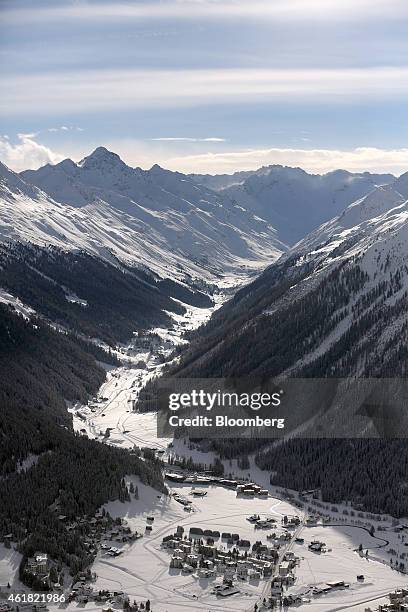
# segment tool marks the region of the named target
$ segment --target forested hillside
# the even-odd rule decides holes
[[[337,439],[323,440],[296,439],[287,441],[283,446],[277,446],[259,454],[256,460],[260,467],[271,472],[271,480],[273,484],[291,488],[300,491],[315,489],[321,489],[322,500],[333,503],[352,500],[355,506],[361,506],[372,512],[387,513],[396,517],[406,516],[408,512],[408,492],[405,486],[408,470],[408,444],[406,440],[341,440]]]
[[[172,298],[181,299],[186,303],[201,306],[212,305],[208,296],[178,283],[164,280],[135,268],[117,262],[109,263],[83,252],[64,251],[55,247],[39,247],[34,245],[17,243],[0,245],[0,286],[55,324],[93,338],[98,338],[111,345],[128,340],[135,330],[143,330],[155,325],[170,325],[169,313],[183,314],[185,308]]]
[[[84,525],[68,532],[58,519],[61,514],[73,519],[78,516],[93,515],[100,505],[112,499],[125,498],[128,494],[122,479],[127,474],[138,474],[143,482],[164,491],[161,471],[155,463],[144,461],[126,451],[113,448],[74,434],[65,401],[86,401],[90,394],[94,394],[105,379],[105,372],[95,360],[116,364],[116,359],[111,354],[71,334],[55,331],[42,320],[33,316],[29,319],[17,314],[11,307],[0,304],[0,446],[0,539],[11,534],[26,558],[36,550],[48,552],[53,558],[67,564],[73,573],[87,566],[92,559],[83,542],[88,529]]]
[[[303,438],[273,445],[266,440],[238,440],[212,441],[213,448],[226,458],[256,452],[262,447],[272,447],[256,457],[260,466],[271,471],[273,483],[300,489],[321,488],[325,499],[350,499],[376,511],[388,511],[397,516],[408,513],[408,499],[405,493],[408,462],[406,403],[407,392],[404,382],[408,369],[408,267],[406,261],[408,238],[404,181],[400,178],[393,190],[380,190],[349,207],[344,214],[317,230],[265,271],[256,281],[246,286],[218,311],[204,328],[192,335],[190,345],[169,374],[181,377],[221,377],[253,383],[278,377],[289,379],[332,379],[337,381],[327,405],[316,381],[315,412],[304,411],[303,422],[299,419],[292,434]],[[380,379],[380,405],[370,386],[364,386],[358,381]],[[399,463],[391,478],[386,467],[381,471],[380,466],[395,465],[389,458],[396,452]],[[392,494],[385,495],[384,478],[392,482]],[[372,440],[379,437],[402,438],[398,441]],[[350,465],[354,465],[355,478],[349,479]],[[299,404],[300,417],[305,405]]]

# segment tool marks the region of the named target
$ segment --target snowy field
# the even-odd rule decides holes
[[[9,549],[4,546],[4,544],[0,543],[0,589],[9,585],[14,588],[20,589],[24,587],[19,580],[18,575],[19,566],[22,558],[20,554],[12,548]]]
[[[251,544],[257,540],[267,543],[267,531],[255,530],[253,524],[246,520],[254,512],[275,518],[279,526],[283,515],[297,512],[288,503],[272,498],[254,500],[237,498],[234,491],[212,486],[204,488],[208,493],[206,497],[194,500],[192,513],[188,513],[172,498],[151,493],[151,489],[138,484],[140,499],[126,503],[114,502],[105,506],[113,516],[124,517],[133,530],[144,531],[147,515],[155,517],[152,534],[125,547],[122,555],[116,558],[107,557],[103,554],[99,555],[92,569],[99,575],[95,587],[108,589],[119,588],[129,593],[130,597],[139,600],[150,598],[154,612],[166,612],[210,610],[246,610],[253,607],[268,584],[268,579],[263,579],[252,582],[247,581],[238,583],[241,592],[223,601],[211,593],[213,586],[222,582],[222,577],[201,579],[196,575],[184,575],[181,570],[168,568],[172,552],[161,548],[162,537],[175,532],[177,525],[183,525],[186,534],[192,526],[239,533],[242,538],[251,540]],[[171,493],[181,493],[185,498],[189,496],[191,485],[170,487]]]
[[[315,527],[303,527],[302,536],[305,540],[304,545],[294,544],[292,550],[301,560],[296,570],[297,579],[295,585],[289,589],[288,593],[302,594],[307,598],[311,598],[311,602],[302,606],[305,610],[340,610],[361,603],[361,605],[386,594],[398,586],[408,586],[408,577],[396,572],[379,562],[367,559],[355,551],[359,544],[363,544],[364,550],[374,548],[378,545],[377,539],[359,527],[350,526],[327,527],[319,525]],[[349,584],[349,588],[344,589],[340,588],[328,594],[323,594],[316,598],[311,597],[311,591],[314,586],[325,586],[327,582],[343,581]],[[313,540],[319,540],[326,544],[328,552],[320,553],[315,553],[309,550],[307,546]],[[357,581],[357,575],[364,575],[364,581]]]
[[[257,538],[266,541],[267,532],[256,530],[245,518],[254,513],[279,518],[285,514],[299,514],[299,510],[279,498],[275,488],[269,486],[269,473],[260,470],[251,459],[250,469],[243,472],[238,468],[236,460],[224,461],[225,473],[244,478],[248,477],[271,491],[272,498],[255,500],[237,498],[235,492],[214,486],[206,487],[208,496],[194,501],[192,513],[188,513],[172,497],[164,496],[139,483],[139,499],[128,503],[114,502],[105,506],[112,515],[125,518],[132,529],[144,533],[147,515],[155,517],[152,533],[133,543],[124,545],[122,554],[117,559],[100,552],[93,568],[98,576],[96,588],[125,590],[133,601],[151,600],[154,612],[250,610],[269,592],[268,580],[239,582],[240,593],[222,600],[211,593],[213,586],[222,579],[199,578],[196,573],[185,575],[179,569],[169,569],[171,553],[161,548],[162,537],[174,532],[178,524],[187,529],[192,526],[236,532],[253,543]],[[297,581],[287,592],[302,595],[304,601],[301,607],[308,611],[365,610],[371,606],[375,609],[387,593],[400,586],[408,586],[408,577],[389,568],[390,550],[396,550],[398,559],[406,550],[403,536],[393,532],[391,522],[378,522],[371,519],[345,518],[342,512],[346,507],[339,506],[337,513],[325,510],[333,519],[331,526],[301,527],[304,545],[292,543],[289,548],[301,559],[295,571]],[[134,342],[120,348],[118,353],[124,364],[121,368],[109,368],[107,379],[91,405],[71,408],[76,430],[119,447],[146,446],[164,451],[162,456],[165,460],[170,452],[208,464],[214,460],[214,455],[191,448],[182,440],[175,440],[173,448],[168,450],[169,439],[157,439],[155,413],[141,413],[132,411],[140,390],[151,377],[159,374],[163,366],[157,358],[158,351],[167,358],[175,346],[184,342],[183,333],[196,328],[207,320],[213,311],[221,305],[225,296],[218,296],[215,306],[209,309],[188,308],[185,315],[173,317],[173,329],[152,329],[160,338],[160,343],[150,350],[139,350]],[[311,594],[313,587],[325,586],[327,582],[343,580],[351,586],[317,597]],[[308,550],[307,545],[314,539],[325,541],[329,551],[318,555]],[[188,497],[191,486],[169,486],[171,493],[179,492]],[[367,558],[356,552],[360,543],[368,554]],[[371,536],[366,529],[372,523],[375,528],[375,537]],[[342,521],[348,523],[361,521],[359,525],[343,525]],[[97,605],[89,603],[85,608],[92,610]],[[357,581],[357,575],[364,575],[364,581]],[[380,525],[386,531],[377,531]]]
[[[133,411],[133,407],[138,398],[139,393],[147,381],[161,372],[163,365],[158,358],[159,351],[166,359],[175,347],[185,342],[183,334],[197,328],[208,320],[213,312],[219,308],[233,285],[233,278],[225,278],[223,286],[224,293],[214,296],[214,306],[208,308],[186,307],[185,315],[172,315],[174,324],[172,329],[158,328],[150,330],[160,338],[160,343],[150,350],[137,348],[137,341],[132,342],[116,351],[118,356],[125,364],[118,368],[107,368],[107,380],[100,388],[95,402],[90,402],[88,406],[78,405],[68,407],[73,417],[74,428],[92,438],[103,440],[107,429],[109,429],[109,444],[127,448],[138,446],[148,446],[160,449],[166,449],[170,439],[157,439],[156,413],[141,414]]]

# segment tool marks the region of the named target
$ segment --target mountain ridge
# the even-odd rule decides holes
[[[273,260],[287,248],[279,239],[273,227],[265,221],[206,188],[200,187],[184,175],[166,170],[155,164],[149,171],[129,167],[114,153],[100,147],[77,164],[71,160],[65,160],[53,166],[47,165],[35,171],[24,171],[18,176],[22,181],[39,189],[44,206],[60,234],[67,236],[68,243],[76,240],[80,247],[104,257],[107,249],[123,261],[142,265],[160,275],[174,278],[213,282],[224,275],[251,273]],[[23,236],[29,233],[26,219],[20,219]],[[49,231],[50,242],[62,247],[61,242]],[[63,207],[64,214],[58,215],[55,203]],[[46,242],[47,232],[43,230],[42,242]],[[33,242],[38,238],[32,227]]]

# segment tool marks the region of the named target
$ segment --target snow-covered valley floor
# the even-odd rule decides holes
[[[114,502],[105,506],[112,515],[124,518],[133,530],[144,532],[147,516],[155,516],[151,534],[123,547],[123,555],[112,557],[101,551],[92,567],[97,576],[96,589],[122,590],[138,601],[150,599],[154,612],[214,612],[220,610],[253,610],[270,592],[270,578],[238,583],[240,593],[222,599],[211,593],[215,583],[220,583],[220,578],[202,578],[196,573],[185,575],[181,570],[169,567],[170,554],[161,547],[162,538],[174,532],[178,525],[188,528],[195,526],[237,533],[253,542],[258,539],[266,542],[267,532],[257,530],[245,519],[253,513],[280,518],[284,515],[301,515],[300,511],[269,485],[269,473],[261,472],[251,460],[251,468],[243,473],[234,461],[224,462],[226,474],[232,473],[237,477],[249,477],[270,490],[270,497],[263,499],[238,498],[234,491],[211,485],[206,487],[207,496],[193,501],[193,512],[187,513],[172,495],[180,492],[187,497],[191,487],[169,484],[170,496],[161,495],[138,482],[139,498],[126,503]],[[333,524],[299,528],[305,544],[290,543],[289,548],[300,560],[295,572],[297,581],[286,592],[303,596],[302,608],[309,611],[366,610],[371,604],[373,611],[384,596],[395,588],[408,585],[408,577],[389,568],[390,548],[403,553],[404,543],[392,529],[391,520],[381,522],[361,520],[361,524],[343,525],[342,507],[332,515]],[[185,331],[196,328],[208,319],[214,309],[220,306],[224,297],[219,296],[213,309],[188,308],[185,315],[175,318],[174,328],[153,330],[160,338],[159,343],[142,349],[136,340],[120,350],[123,366],[108,370],[107,380],[89,406],[70,406],[76,430],[104,442],[121,447],[145,446],[156,449],[165,461],[170,453],[184,456],[209,464],[215,456],[191,448],[182,440],[176,440],[169,450],[170,439],[157,438],[155,413],[138,413],[133,410],[139,391],[148,379],[159,373],[163,366],[157,355],[168,358],[174,347],[184,342],[182,336]],[[313,587],[325,586],[327,582],[343,580],[349,584],[349,588],[337,589],[317,597],[311,594]],[[309,551],[308,544],[313,540],[321,540],[326,543],[327,552],[319,554]],[[362,527],[369,522],[375,525],[376,536],[388,541],[388,545],[377,548],[379,541]],[[370,552],[368,558],[355,552],[360,544]],[[101,609],[94,603],[88,603],[86,609]],[[379,525],[387,529],[386,535],[376,531]],[[77,608],[78,603],[69,603],[69,609]],[[364,581],[356,580],[358,575],[364,575]]]
[[[180,569],[169,569],[171,554],[162,548],[161,543],[164,536],[174,533],[178,525],[183,526],[186,532],[193,526],[239,533],[242,538],[266,541],[267,532],[254,531],[254,525],[246,520],[255,511],[274,517],[279,521],[284,514],[294,512],[286,502],[270,498],[256,501],[247,499],[237,500],[235,492],[213,486],[208,488],[207,496],[194,501],[192,512],[186,513],[173,497],[156,496],[147,503],[149,492],[139,483],[139,499],[123,504],[119,502],[111,503],[106,506],[112,516],[123,516],[133,530],[144,531],[147,515],[155,517],[152,534],[130,545],[118,559],[105,558],[102,553],[93,565],[98,577],[95,588],[112,589],[116,585],[128,593],[132,599],[140,600],[149,598],[155,611],[164,612],[211,610],[247,610],[252,608],[267,583],[267,579],[243,582],[239,585],[240,593],[224,600],[211,593],[214,585],[222,583],[222,577],[212,578],[200,578],[196,572],[192,575],[184,575]],[[186,496],[191,487],[170,486],[170,493],[181,493]]]
[[[284,515],[301,517],[302,521],[295,535],[304,539],[304,543],[292,541],[283,545],[281,550],[294,553],[299,560],[295,570],[296,581],[283,593],[302,597],[301,608],[311,612],[346,610],[357,612],[375,610],[389,592],[408,585],[408,577],[390,567],[390,559],[405,560],[405,532],[395,531],[391,517],[375,518],[359,511],[352,516],[350,506],[327,506],[315,508],[330,518],[327,525],[319,519],[318,524],[307,526],[305,520],[312,499],[307,500],[302,511],[269,482],[269,473],[260,471],[251,457],[250,469],[241,471],[236,460],[224,461],[225,473],[241,479],[250,479],[269,490],[269,497],[252,499],[237,496],[235,491],[211,484],[205,485],[206,497],[198,498],[190,496],[192,484],[178,484],[168,481],[169,495],[161,494],[130,476],[126,479],[138,487],[138,500],[132,494],[130,502],[111,502],[104,507],[112,516],[124,519],[133,532],[144,533],[142,538],[119,545],[123,553],[116,557],[108,555],[101,547],[92,569],[97,575],[93,588],[97,590],[123,591],[129,594],[130,600],[143,601],[150,600],[153,612],[183,612],[253,611],[256,603],[262,612],[262,599],[270,594],[270,577],[236,582],[239,593],[223,598],[213,594],[214,585],[222,583],[222,575],[204,577],[196,571],[185,573],[180,569],[169,567],[172,552],[162,547],[163,538],[175,532],[178,526],[183,527],[186,535],[191,526],[238,534],[252,543],[259,540],[266,544],[269,531],[255,528],[247,519],[252,514],[275,518],[277,531],[282,530],[281,520]],[[140,390],[151,377],[158,374],[175,347],[184,342],[183,333],[202,325],[225,300],[225,293],[217,296],[213,308],[205,309],[188,307],[184,316],[174,317],[173,329],[154,329],[155,340],[151,342],[136,336],[132,342],[117,349],[123,365],[116,368],[107,368],[107,379],[96,396],[86,405],[69,406],[75,429],[104,443],[126,448],[136,446],[154,448],[165,462],[170,455],[190,457],[197,462],[211,464],[215,455],[191,447],[186,441],[157,438],[155,413],[137,413],[137,400]],[[18,578],[19,555],[14,550],[0,546],[0,584],[21,588]],[[316,596],[312,590],[337,581],[343,581],[350,586]],[[103,606],[91,601],[87,604],[75,602],[64,604],[63,609],[101,610]],[[192,511],[187,513],[173,495],[180,494],[192,501]],[[315,540],[325,542],[325,553],[314,553],[307,546]],[[217,544],[228,550],[228,545],[220,539]],[[145,530],[148,523],[153,527],[151,533]],[[374,537],[369,532],[370,524],[374,526]],[[226,292],[231,289],[231,281],[225,286]],[[361,543],[364,554],[357,552]]]

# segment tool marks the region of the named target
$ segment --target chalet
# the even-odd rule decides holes
[[[205,534],[204,533],[202,529],[197,527],[191,527],[189,531],[190,536],[194,536],[201,537]]]
[[[188,554],[186,558],[186,562],[191,566],[194,568],[198,567],[199,559],[198,555],[192,554]]]
[[[350,585],[343,580],[338,580],[336,581],[330,581],[325,584],[333,589],[340,588],[348,588],[349,586]]]
[[[183,552],[183,553],[187,554],[191,552],[192,546],[191,542],[189,542],[185,541],[187,542],[182,542],[179,547]]]
[[[237,568],[237,574],[238,578],[242,579],[246,579],[248,575],[248,568],[244,565],[238,565]]]
[[[182,482],[186,479],[185,478],[183,475],[175,473],[166,473],[165,476],[165,478],[171,481],[178,482]]]
[[[236,489],[238,484],[237,481],[233,480],[221,479],[220,481],[219,479],[219,484],[226,487]]]
[[[296,559],[295,555],[293,551],[286,551],[284,555],[284,560],[287,561],[295,561]]]
[[[313,541],[309,544],[308,549],[314,552],[322,552],[325,546],[325,543],[318,541]]]
[[[171,558],[170,565],[170,567],[173,568],[181,569],[183,566],[183,557],[175,555]]]
[[[256,522],[260,520],[260,516],[256,514],[254,514],[249,517],[247,517],[247,520],[250,522]]]
[[[282,595],[284,582],[282,578],[283,577],[277,576],[272,579],[271,586],[271,595],[274,596],[278,596]]]
[[[205,561],[204,559],[202,563],[205,568],[209,570],[213,570],[214,568],[214,562],[212,560],[206,559]]]
[[[224,597],[230,596],[234,594],[236,594],[240,592],[238,588],[234,586],[224,585],[219,585],[214,588],[214,591],[217,596]]]
[[[35,553],[34,557],[28,559],[27,564],[27,570],[31,573],[37,576],[45,576],[48,572],[50,568],[50,563],[47,554],[39,552]]]
[[[286,561],[283,561],[279,566],[279,576],[284,577],[288,575],[290,571],[290,563]]]

